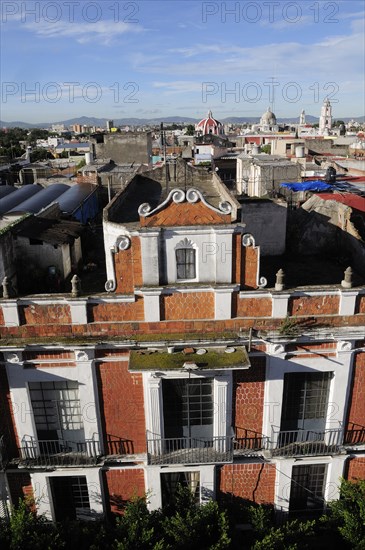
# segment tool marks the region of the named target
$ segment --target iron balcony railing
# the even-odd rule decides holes
[[[236,428],[235,433],[233,444],[234,456],[245,455],[243,456],[255,455],[268,448],[269,442],[269,438],[259,433],[254,431],[241,428]]]
[[[365,426],[353,423],[350,423],[345,431],[344,440],[344,445],[365,445]]]
[[[98,459],[101,454],[100,449],[100,443],[96,440],[89,440],[77,442],[61,440],[32,440],[30,441],[24,441],[20,449],[20,463],[28,467],[66,466],[89,465],[95,465]]]
[[[233,461],[233,437],[226,437],[198,438],[194,437],[176,438],[163,438],[151,435],[147,437],[147,450],[148,464],[153,465],[190,464],[217,463],[229,463]]]
[[[285,457],[300,456],[316,456],[332,454],[337,454],[341,451],[343,440],[343,428],[338,428],[328,429],[320,431],[308,430],[294,430],[282,431],[273,427],[273,436],[270,445],[270,449],[272,456],[281,456]]]

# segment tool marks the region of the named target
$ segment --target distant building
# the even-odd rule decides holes
[[[114,127],[114,121],[112,120],[108,120],[106,123],[106,128],[108,132],[111,132]]]
[[[213,111],[209,110],[207,118],[202,119],[195,127],[196,135],[205,135],[209,134],[220,135],[224,135],[224,128],[221,122],[213,118],[212,112]]]
[[[326,98],[323,103],[321,110],[321,112],[319,122],[319,133],[323,135],[329,133],[329,132],[332,128],[332,107],[328,98]]]

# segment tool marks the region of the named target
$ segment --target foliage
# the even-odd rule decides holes
[[[279,333],[284,336],[294,337],[299,335],[299,327],[297,321],[295,317],[289,318],[291,317],[287,316],[286,317],[281,324],[279,328]]]
[[[268,144],[261,146],[261,152],[269,154],[271,153],[271,144]]]
[[[30,157],[31,162],[33,162],[45,160],[49,158],[53,158],[53,157],[46,149],[42,148],[36,148],[31,152]]]
[[[261,540],[255,542],[252,548],[254,550],[281,550],[284,548],[287,550],[296,550],[300,548],[311,548],[310,537],[314,537],[315,533],[315,520],[304,522],[295,520],[286,523],[282,526],[277,528],[273,527],[268,532]]]
[[[185,135],[190,136],[194,136],[195,132],[195,128],[194,125],[190,124],[186,127]]]
[[[353,549],[360,550],[365,550],[365,480],[358,480],[356,483],[342,480],[340,490],[340,499],[331,503],[330,508],[329,522],[337,528],[342,537]]]
[[[49,522],[42,515],[36,515],[34,508],[34,503],[31,499],[19,500],[19,505],[13,510],[8,524],[3,520],[0,531],[0,545],[2,549],[17,550],[57,550],[65,547],[57,530],[56,526]]]

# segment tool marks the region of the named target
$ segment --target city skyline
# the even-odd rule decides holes
[[[30,123],[50,122],[84,116],[104,117],[112,119],[129,118],[153,119],[174,116],[202,118],[210,108],[216,118],[239,117],[260,117],[270,104],[278,118],[298,117],[302,109],[312,116],[319,116],[324,97],[329,97],[335,118],[364,116],[364,12],[358,2],[215,2],[193,2],[189,0],[168,4],[162,1],[150,2],[2,2],[2,29],[2,98],[1,121],[21,120]]]

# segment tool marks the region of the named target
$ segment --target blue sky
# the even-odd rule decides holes
[[[307,114],[318,116],[323,98],[330,96],[334,117],[361,116],[365,114],[364,51],[365,3],[361,1],[281,1],[277,0],[208,2],[195,0],[137,1],[100,0],[94,1],[73,0],[1,1],[1,70],[2,100],[0,118],[5,121],[20,120],[34,123],[61,120],[84,115],[115,119],[127,117],[152,118],[175,115],[202,118],[210,108],[217,119],[232,116],[260,116],[271,102],[277,117],[298,116],[303,108]]]

